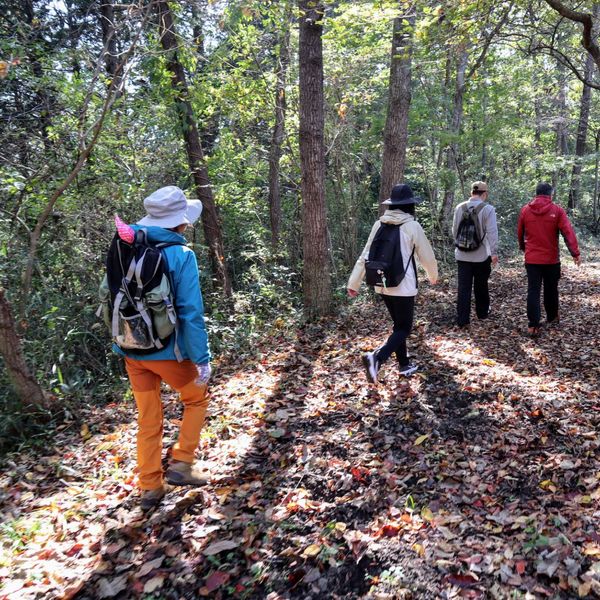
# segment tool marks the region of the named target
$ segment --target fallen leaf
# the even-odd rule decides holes
[[[143,564],[138,571],[136,575],[141,578],[149,574],[153,570],[161,566],[165,558],[164,556],[159,556],[158,558],[154,559]]]
[[[208,592],[212,592],[228,582],[231,576],[229,573],[221,571],[214,571],[205,581],[205,587]]]
[[[203,550],[203,554],[207,556],[211,556],[219,553],[223,551],[230,550],[235,548],[240,544],[232,540],[224,540],[217,542],[213,543]]]
[[[152,593],[163,585],[165,579],[165,575],[160,575],[152,578],[145,582],[144,587],[144,593]]]
[[[321,552],[322,546],[318,544],[311,544],[304,550],[303,555],[307,557],[315,557]]]
[[[127,588],[127,575],[123,575],[111,579],[103,578],[99,579],[98,584],[98,598],[112,598]]]

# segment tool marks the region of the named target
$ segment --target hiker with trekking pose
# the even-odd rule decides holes
[[[166,491],[164,480],[173,485],[202,485],[209,479],[194,460],[207,408],[207,384],[211,374],[210,358],[196,255],[187,245],[182,233],[199,218],[203,207],[199,200],[188,200],[182,190],[172,185],[157,190],[143,201],[147,215],[131,227],[116,217],[117,230],[107,257],[107,272],[100,289],[101,305],[99,310],[112,333],[114,351],[123,356],[138,410],[137,457],[142,510],[151,509],[160,502]],[[171,461],[164,475],[162,465],[163,411],[160,386],[163,381],[179,393],[183,406],[183,416],[177,441],[173,447]]]
[[[455,256],[457,263],[458,280],[457,291],[457,311],[456,324],[460,327],[465,327],[470,323],[471,301],[472,292],[474,292],[476,316],[480,319],[486,319],[490,314],[490,300],[488,282],[492,268],[498,264],[498,232],[495,209],[488,202],[488,186],[483,180],[472,183],[470,199],[461,203],[455,208],[452,231],[455,242]]]
[[[553,187],[546,183],[539,183],[536,188],[534,199],[521,209],[518,222],[517,233],[520,249],[524,252],[525,266],[528,280],[527,303],[528,333],[533,336],[539,335],[541,312],[540,303],[542,284],[544,292],[544,306],[546,314],[546,324],[553,325],[560,323],[558,283],[561,276],[561,268],[559,248],[559,232],[561,233],[575,264],[580,266],[580,253],[576,235],[564,209],[553,202]]]
[[[365,353],[362,358],[369,383],[377,383],[379,369],[394,352],[398,362],[400,375],[408,377],[418,369],[417,365],[408,359],[406,340],[412,329],[415,301],[418,285],[415,255],[426,272],[429,280],[433,284],[437,283],[438,274],[437,263],[431,246],[421,226],[415,219],[415,207],[422,199],[415,197],[408,184],[399,184],[393,187],[390,198],[381,203],[388,207],[384,214],[374,223],[366,244],[355,265],[347,285],[347,292],[350,297],[357,297],[362,281],[366,278],[367,284],[373,286],[375,291],[385,303],[393,322],[393,332],[382,346],[375,351]]]

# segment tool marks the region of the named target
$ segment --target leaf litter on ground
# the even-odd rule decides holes
[[[377,347],[390,329],[384,306],[370,298],[353,305],[331,321],[303,327],[293,336],[262,340],[254,356],[223,362],[211,391],[211,408],[197,455],[211,468],[211,484],[196,490],[173,488],[155,513],[142,515],[135,490],[135,411],[132,401],[87,409],[83,425],[59,429],[47,452],[9,456],[0,474],[1,529],[0,598],[121,598],[141,596],[270,598],[343,597],[347,598],[442,597],[492,598],[527,597],[579,598],[600,596],[600,441],[599,364],[600,265],[593,263],[579,270],[568,268],[561,283],[561,323],[558,329],[545,328],[538,340],[525,337],[522,267],[506,266],[492,275],[491,286],[495,318],[473,322],[468,331],[452,328],[453,287],[447,283],[436,288],[424,287],[417,303],[417,323],[408,345],[422,368],[419,377],[399,380],[390,361],[382,370],[380,387],[367,386],[359,358],[362,351]],[[174,444],[182,408],[169,390],[165,389],[165,446]]]

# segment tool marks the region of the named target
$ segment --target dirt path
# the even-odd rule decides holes
[[[390,361],[385,367],[379,388],[367,387],[358,356],[383,341],[389,327],[382,304],[368,299],[356,304],[329,323],[304,328],[298,335],[278,328],[257,352],[259,359],[221,366],[213,386],[210,417],[201,442],[200,457],[211,465],[215,480],[204,489],[171,491],[160,509],[144,518],[136,507],[133,467],[134,415],[131,398],[90,414],[82,431],[60,430],[44,456],[15,456],[0,476],[1,526],[0,598],[269,598],[544,598],[600,597],[600,359],[600,263],[592,263],[579,270],[567,266],[561,285],[561,325],[532,340],[524,335],[524,276],[520,266],[504,267],[492,277],[493,318],[460,332],[451,327],[455,301],[449,283],[421,290],[410,350],[422,368],[419,376],[400,382]],[[179,404],[167,393],[166,436],[172,442],[180,414]]]

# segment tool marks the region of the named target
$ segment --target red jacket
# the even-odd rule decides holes
[[[553,203],[550,196],[539,195],[522,208],[519,216],[517,232],[520,249],[525,252],[525,264],[556,264],[560,262],[558,233],[562,234],[570,254],[575,258],[580,256],[577,239],[574,231],[564,209]]]

